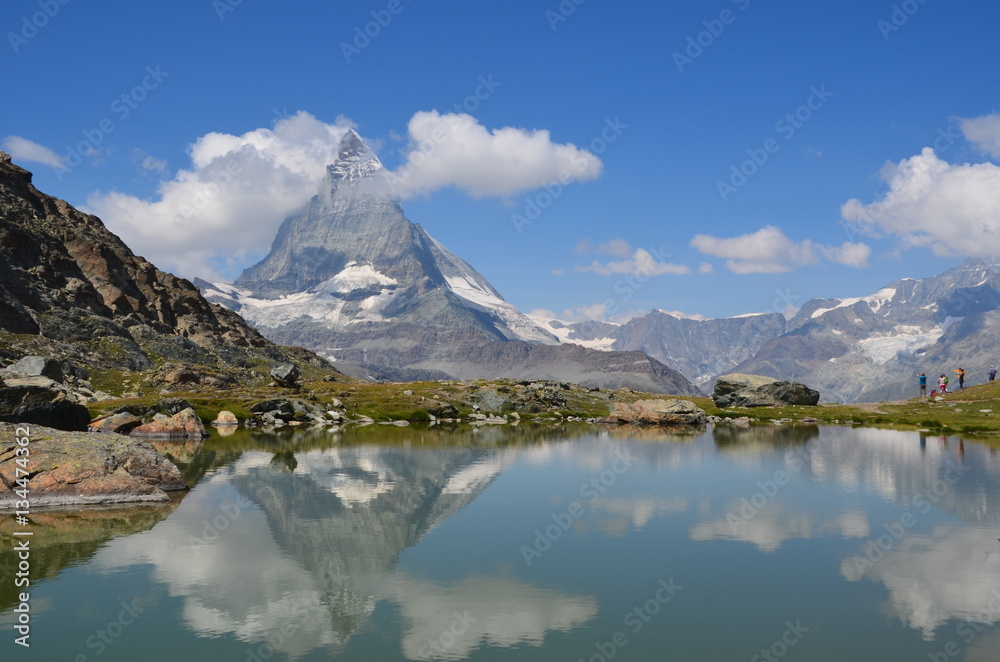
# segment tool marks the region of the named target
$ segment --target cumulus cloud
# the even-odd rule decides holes
[[[597,156],[572,144],[554,143],[548,131],[506,127],[489,131],[468,114],[417,112],[408,123],[410,146],[403,165],[394,172],[394,183],[398,196],[405,198],[412,197],[450,186],[466,192],[475,197],[506,196],[548,185],[565,185],[572,181],[584,181],[599,177],[603,164]]]
[[[217,277],[218,259],[224,256],[232,266],[239,267],[249,254],[266,250],[283,218],[300,208],[315,194],[325,173],[325,166],[336,158],[338,143],[351,125],[346,119],[329,125],[302,111],[293,116],[276,122],[274,129],[257,129],[241,135],[210,133],[196,140],[188,149],[192,165],[159,184],[157,200],[147,200],[119,192],[96,192],[87,199],[88,210],[96,214],[135,251],[162,267],[189,276]]]
[[[143,199],[118,191],[96,191],[87,200],[87,210],[96,214],[134,250],[161,267],[187,276],[226,280],[268,249],[282,220],[304,206],[317,193],[327,165],[335,161],[340,141],[353,122],[342,117],[330,125],[302,111],[276,120],[272,129],[261,128],[239,135],[213,132],[200,137],[188,148],[191,165],[160,182],[155,199]],[[502,196],[554,182],[594,178],[602,171],[599,158],[573,146],[553,143],[547,132],[508,128],[488,131],[469,115],[416,113],[409,123],[411,148],[404,166],[389,174],[397,195],[404,197],[422,194],[450,185],[476,196]],[[138,165],[148,173],[166,173],[166,163],[144,154]],[[17,138],[14,147],[35,144]]]
[[[1000,158],[1000,112],[975,118],[959,118],[959,125],[967,141],[984,153],[994,158]]]
[[[576,272],[593,272],[603,276],[620,275],[628,275],[647,278],[653,276],[669,274],[687,274],[692,271],[687,266],[666,262],[667,254],[661,249],[655,250],[656,255],[645,249],[634,249],[625,239],[613,239],[595,246],[588,238],[577,244],[576,251],[582,253],[591,252],[624,258],[620,260],[606,262],[594,261],[589,265],[575,267]]]
[[[53,167],[61,167],[63,163],[63,158],[50,149],[20,136],[9,135],[0,144],[5,152],[10,154],[14,162],[32,162],[39,163]]]
[[[882,199],[868,205],[855,198],[842,205],[841,216],[850,226],[872,235],[888,235],[897,237],[904,248],[929,246],[936,255],[948,257],[988,257],[1000,253],[1000,167],[991,163],[967,164],[950,164],[939,158],[932,148],[925,148],[920,154],[884,168],[881,174],[889,189]],[[979,146],[993,150],[985,128],[993,125],[993,120],[981,123],[973,119],[974,127],[971,131]],[[1000,130],[996,130],[995,144],[1000,145]]]
[[[141,150],[136,149],[133,153],[133,161],[144,171],[158,174],[161,176],[168,176],[168,162],[164,159],[158,159],[153,156],[148,154]]]
[[[737,274],[761,273],[770,274],[788,272],[800,267],[817,263],[823,258],[836,263],[854,267],[865,267],[871,250],[866,244],[846,242],[840,246],[825,246],[807,239],[796,243],[775,226],[767,226],[755,232],[737,237],[720,238],[700,233],[691,239],[690,245],[705,254],[727,259],[726,268]]]

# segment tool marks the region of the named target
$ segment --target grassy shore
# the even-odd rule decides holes
[[[349,380],[335,382],[307,381],[294,390],[266,386],[240,387],[229,390],[183,390],[169,393],[169,397],[181,397],[190,402],[203,420],[212,421],[220,410],[230,410],[241,420],[251,416],[250,407],[261,400],[278,397],[297,397],[329,406],[338,399],[349,417],[369,417],[379,421],[399,420],[428,421],[432,413],[450,405],[463,419],[477,412],[501,414],[517,412],[523,419],[596,418],[607,416],[612,403],[669,397],[625,389],[614,390],[590,389],[574,385],[559,385],[556,400],[544,406],[525,407],[526,383],[509,380],[437,381],[398,383],[371,383]],[[800,406],[718,409],[710,398],[682,397],[695,403],[710,415],[726,419],[746,417],[759,422],[812,422],[930,430],[935,432],[986,435],[1000,435],[1000,385],[999,381],[965,389],[945,396],[942,400],[914,399],[904,401],[848,405],[822,404],[813,407]],[[137,397],[115,399],[90,405],[91,414],[95,416],[126,404],[153,404],[168,395],[148,392]]]

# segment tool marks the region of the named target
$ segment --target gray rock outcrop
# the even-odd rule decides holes
[[[301,373],[296,365],[289,363],[280,365],[274,368],[270,372],[270,376],[282,387],[294,387],[301,376]]]
[[[812,406],[818,404],[820,396],[819,392],[799,383],[774,379],[766,376],[742,374],[723,375],[717,379],[713,395],[713,400],[717,407],[723,408],[734,407],[763,407],[785,405],[805,405]]]

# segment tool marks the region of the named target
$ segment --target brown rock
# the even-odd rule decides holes
[[[141,419],[134,415],[127,412],[123,412],[106,417],[97,419],[91,422],[89,426],[90,430],[98,432],[106,432],[124,434],[128,434],[142,423]]]
[[[707,419],[705,412],[689,401],[672,399],[664,400],[641,400],[631,403],[625,403],[617,402],[612,404],[611,411],[609,418],[618,423],[627,423],[641,425],[702,425],[706,423]]]
[[[0,479],[7,485],[15,485],[17,478],[16,438],[29,438],[31,476],[28,485],[32,507],[135,502],[162,502],[170,500],[165,491],[188,489],[176,466],[145,442],[115,435],[99,435],[86,432],[68,432],[32,425],[22,427],[0,422]],[[0,508],[13,508],[19,497],[12,491],[3,488],[0,492]]]
[[[155,420],[132,430],[129,436],[136,437],[165,438],[203,438],[209,436],[202,422],[193,409],[187,408],[166,419]]]

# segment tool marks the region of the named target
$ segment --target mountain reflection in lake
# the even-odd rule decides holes
[[[717,427],[688,435],[583,426],[506,426],[445,430],[378,426],[340,431],[240,432],[177,450],[175,458],[194,488],[170,509],[85,545],[39,548],[37,559],[47,570],[33,587],[32,655],[40,659],[135,660],[552,660],[749,659],[763,651],[791,660],[915,660],[947,650],[949,659],[993,659],[1000,639],[1000,462],[989,445],[904,432],[815,426]],[[109,629],[125,603],[142,608],[134,623]],[[11,598],[5,592],[0,626],[12,632]],[[46,526],[65,527],[64,539],[78,534],[57,519]]]

